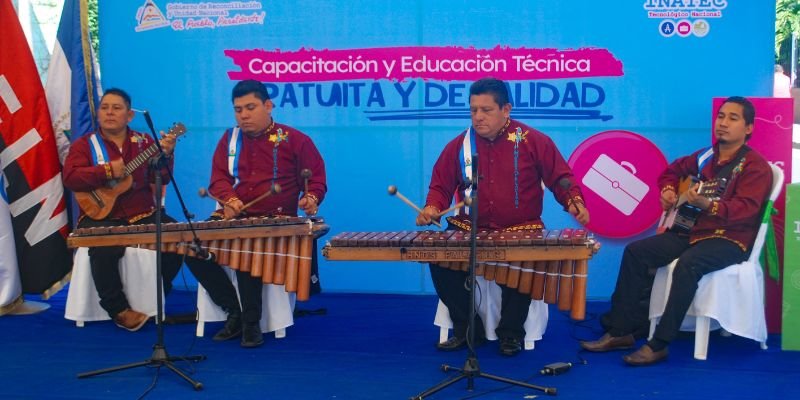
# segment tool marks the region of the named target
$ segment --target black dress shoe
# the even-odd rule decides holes
[[[441,351],[456,351],[465,348],[467,343],[466,338],[461,337],[453,336],[446,341],[441,343],[437,343],[436,348]]]
[[[189,324],[193,324],[197,322],[197,312],[190,312],[192,313],[187,313],[167,315],[164,318],[164,325]]]
[[[441,351],[455,351],[463,349],[467,347],[467,339],[461,337],[453,336],[445,342],[441,343],[437,343],[436,348]],[[480,337],[475,340],[474,348],[483,345],[486,341],[486,337]]]
[[[242,323],[241,319],[240,314],[236,313],[237,314],[229,314],[225,323],[224,327],[213,336],[213,341],[224,341],[232,339],[237,337],[242,334]]]
[[[258,323],[244,323],[242,331],[241,347],[252,348],[261,346],[264,342],[262,333],[260,327]]]
[[[515,338],[501,338],[500,341],[499,351],[501,355],[508,356],[514,356],[518,354],[522,350],[522,346],[521,341]]]

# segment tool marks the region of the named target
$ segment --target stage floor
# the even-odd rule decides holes
[[[140,332],[128,333],[107,322],[88,323],[83,329],[63,318],[66,290],[48,302],[53,306],[41,315],[0,317],[0,340],[3,344],[3,362],[0,368],[0,399],[136,399],[149,390],[146,398],[315,399],[402,399],[411,397],[451,376],[440,369],[441,364],[463,367],[467,352],[443,353],[434,349],[439,330],[432,323],[436,307],[435,296],[360,294],[321,294],[298,306],[299,310],[327,309],[325,315],[308,314],[297,317],[283,340],[266,334],[266,343],[258,349],[242,349],[236,340],[217,344],[209,338],[222,324],[208,324],[205,338],[194,338],[194,324],[165,325],[165,344],[171,356],[205,354],[208,360],[197,363],[178,362],[177,365],[205,386],[199,393],[167,368],[139,368],[78,380],[77,373],[148,359],[157,338],[155,325],[150,321]],[[641,368],[626,367],[621,360],[622,353],[596,354],[579,353],[577,339],[593,338],[600,334],[596,315],[608,308],[608,302],[589,302],[589,320],[576,324],[551,307],[549,328],[535,349],[510,359],[498,355],[496,341],[478,348],[477,357],[484,372],[558,389],[559,399],[754,399],[794,398],[800,375],[800,352],[780,352],[780,336],[770,336],[766,352],[754,342],[736,337],[726,338],[712,332],[707,362],[692,359],[693,337],[681,337],[671,346],[669,359],[660,365]],[[434,395],[432,399],[524,399],[547,396],[543,393],[477,378],[473,392],[467,391],[464,380]],[[176,290],[167,299],[168,315],[193,310],[196,292]],[[546,364],[562,361],[575,364],[568,373],[557,376],[541,376],[538,371]]]

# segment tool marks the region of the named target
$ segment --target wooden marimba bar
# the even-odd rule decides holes
[[[279,217],[275,218],[254,218],[197,222],[192,224],[203,248],[214,254],[217,262],[237,270],[250,272],[252,276],[261,278],[263,283],[285,285],[286,292],[297,292],[297,299],[302,301],[309,299],[313,240],[328,232],[329,228],[321,218]],[[67,240],[68,247],[133,246],[155,250],[155,224],[124,226],[83,228],[74,230]],[[192,246],[193,236],[187,223],[164,223],[162,227],[162,251],[195,257]]]
[[[561,230],[511,231],[479,231],[476,238],[476,274],[502,285],[517,289],[534,299],[557,305],[560,311],[570,311],[571,318],[582,321],[585,317],[586,283],[588,272],[588,260],[597,250],[597,242],[582,229],[565,229]],[[470,253],[470,232],[449,230],[445,231],[348,232],[344,232],[333,237],[323,249],[323,255],[330,260],[373,261],[410,261],[434,263],[444,268],[467,271]]]

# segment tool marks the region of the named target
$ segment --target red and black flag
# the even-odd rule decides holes
[[[8,203],[13,231],[19,275],[24,293],[43,294],[45,298],[56,291],[70,274],[72,262],[71,255],[66,245],[68,229],[60,166],[47,101],[30,49],[10,0],[0,0],[0,89],[0,167],[4,182],[0,189]],[[15,257],[4,253],[0,257]]]

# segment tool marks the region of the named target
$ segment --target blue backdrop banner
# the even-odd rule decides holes
[[[305,131],[317,144],[327,164],[329,193],[320,211],[332,228],[330,235],[343,231],[386,231],[414,229],[415,211],[386,194],[392,184],[415,203],[423,205],[433,164],[444,145],[469,125],[468,92],[470,81],[490,75],[507,81],[512,97],[512,116],[550,135],[576,170],[576,177],[595,198],[587,205],[597,218],[590,226],[604,246],[590,263],[589,297],[608,297],[613,289],[622,248],[631,240],[653,233],[658,214],[654,176],[667,162],[709,144],[711,98],[730,95],[767,96],[771,93],[774,43],[774,2],[729,2],[725,0],[643,0],[619,2],[576,0],[482,2],[460,1],[207,1],[131,0],[100,4],[100,63],[105,87],[122,87],[131,93],[135,108],[148,109],[162,128],[181,120],[190,131],[178,146],[175,174],[194,213],[203,218],[215,208],[211,201],[188,195],[209,182],[211,152],[225,129],[235,124],[230,95],[235,80],[250,78],[265,82],[275,103],[274,119]],[[433,291],[425,264],[329,262],[321,261],[322,286],[329,291],[429,293]],[[543,218],[550,229],[579,226],[548,194]],[[600,190],[598,177],[615,170],[627,189],[620,196]],[[166,203],[174,216],[179,208],[173,194]],[[143,129],[144,121],[137,116],[133,126]]]

